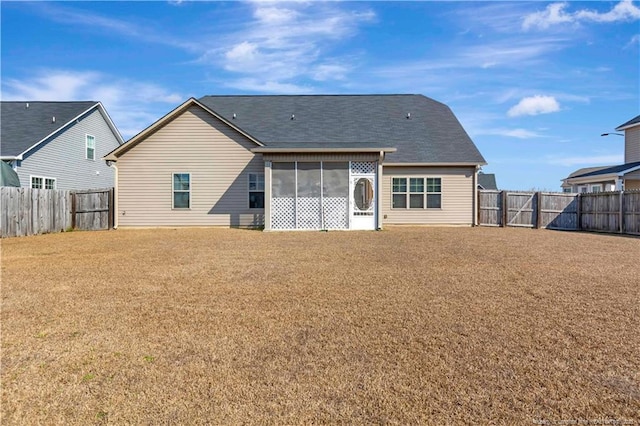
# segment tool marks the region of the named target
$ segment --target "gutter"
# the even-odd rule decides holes
[[[345,153],[368,152],[375,153],[384,152],[388,153],[397,151],[397,149],[392,147],[374,148],[369,147],[365,148],[287,148],[265,147],[258,147],[251,149],[251,152],[258,153]]]

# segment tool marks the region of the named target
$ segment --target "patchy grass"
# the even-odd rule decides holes
[[[640,425],[640,240],[616,236],[517,229],[471,228],[394,228],[381,232],[277,233],[216,229],[140,230],[68,233],[2,240],[1,424],[174,423],[252,423],[531,424],[547,421],[625,421]]]

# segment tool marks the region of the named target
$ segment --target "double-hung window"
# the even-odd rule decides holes
[[[51,178],[35,176],[31,176],[30,187],[34,189],[55,189],[56,183],[55,178]]]
[[[264,208],[264,174],[251,173],[248,175],[249,179],[249,208],[256,209],[260,209]]]
[[[191,191],[190,178],[190,173],[173,173],[173,201],[172,205],[174,209],[190,209],[190,195]]]
[[[392,208],[397,209],[408,209],[441,208],[442,203],[441,200],[442,195],[441,184],[441,178],[433,178],[414,177],[410,178],[392,178]]]
[[[95,137],[91,135],[87,134],[86,137],[85,141],[86,149],[86,159],[93,160],[95,160],[95,152],[96,144]]]

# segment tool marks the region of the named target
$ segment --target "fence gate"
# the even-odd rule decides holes
[[[95,189],[83,191],[73,191],[71,210],[72,228],[82,230],[106,230],[112,228],[113,224],[113,201],[114,195],[112,187],[105,189]]]
[[[538,198],[535,193],[523,192],[506,192],[506,226],[523,227],[534,227],[537,220],[537,208]]]

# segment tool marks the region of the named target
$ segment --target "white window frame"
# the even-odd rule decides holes
[[[391,176],[391,208],[394,210],[441,210],[443,201],[443,193],[442,189],[443,181],[442,177],[436,176]],[[428,186],[427,179],[439,179],[440,187],[440,191],[438,192],[428,191]],[[411,192],[411,179],[422,179],[422,184],[423,192]],[[428,207],[428,195],[440,195],[440,207]],[[394,195],[404,195],[406,198],[405,207],[394,207],[393,204]],[[411,207],[411,195],[417,195],[421,194],[423,198],[422,207]],[[398,192],[394,191],[394,179],[405,179],[405,185],[406,191],[400,191]]]
[[[93,135],[89,134],[85,134],[85,157],[86,159],[91,161],[95,161],[96,155],[96,137]],[[88,151],[89,149],[92,149],[93,158],[89,158]],[[93,142],[93,147],[91,148],[89,146],[89,139],[91,138]]]
[[[192,177],[190,172],[171,172],[171,206],[172,210],[187,210],[191,209],[192,189],[193,184],[192,183]],[[174,187],[174,179],[175,175],[188,175],[189,183],[189,190],[176,190]],[[175,207],[175,200],[174,195],[176,192],[187,193],[189,194],[189,198],[188,207]]]
[[[34,175],[30,175],[29,181],[30,183],[30,188],[33,189],[56,189],[57,183],[56,178]],[[40,188],[34,188],[33,183],[34,178],[35,179],[41,179],[41,183],[42,187]],[[47,181],[50,181],[52,183],[51,188],[47,188]]]
[[[248,204],[248,208],[255,210],[260,210],[264,209],[265,179],[264,173],[248,173],[247,182],[248,196],[247,200]],[[250,200],[251,193],[259,193],[263,193],[263,207],[251,207]],[[261,177],[262,189],[251,189],[252,177],[254,176],[257,178]],[[256,185],[259,186],[260,180],[256,180]]]
[[[600,184],[590,184],[589,186],[590,192],[596,193],[598,192],[602,192],[602,185]],[[597,188],[597,190],[594,190],[594,188]]]

